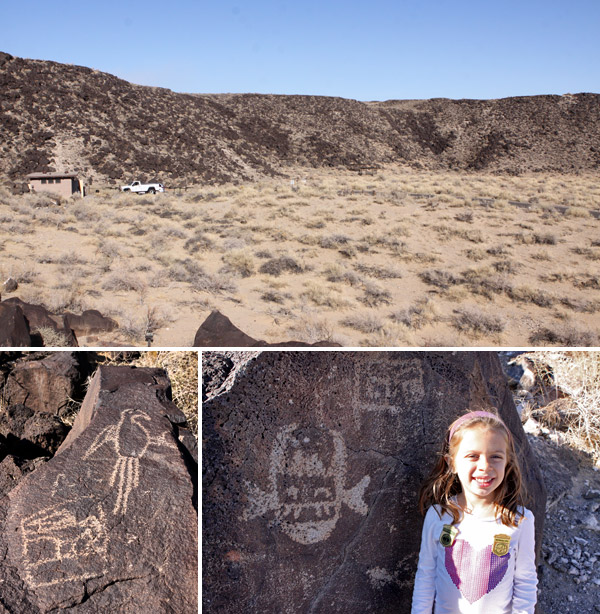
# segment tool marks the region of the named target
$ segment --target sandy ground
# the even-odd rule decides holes
[[[600,184],[595,177],[531,175],[519,177],[423,172],[389,167],[372,176],[332,171],[298,171],[293,182],[283,179],[140,196],[101,191],[83,199],[56,203],[44,194],[16,196],[0,192],[0,273],[2,280],[12,275],[20,284],[12,295],[59,312],[94,308],[118,320],[121,329],[102,344],[144,346],[147,331],[154,333],[153,346],[190,347],[196,330],[213,308],[221,311],[248,335],[271,342],[294,339],[309,342],[326,339],[348,346],[452,346],[597,345],[600,320],[599,228]]]

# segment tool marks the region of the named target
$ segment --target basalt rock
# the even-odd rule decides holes
[[[417,489],[434,462],[448,424],[468,407],[495,407],[513,433],[532,501],[528,504],[536,516],[537,541],[540,545],[545,505],[545,491],[542,478],[522,428],[496,354],[485,352],[263,352],[238,370],[234,382],[203,402],[203,606],[205,613],[395,614],[409,612],[423,521],[417,510]],[[219,376],[213,360],[211,371]],[[209,360],[220,354],[208,352]]]
[[[44,341],[43,334],[39,331],[50,330],[61,335],[64,339],[64,344],[70,346],[78,346],[77,339],[74,332],[68,325],[62,315],[57,315],[51,314],[44,306],[27,303],[15,296],[5,300],[3,304],[10,304],[19,306],[23,313],[27,321],[31,334],[31,340],[22,346],[40,347],[44,346]]]
[[[5,408],[0,412],[0,445],[2,442],[6,453],[24,459],[31,459],[54,454],[70,429],[57,417],[44,412],[38,412],[19,403]],[[0,459],[4,456],[0,448]]]
[[[111,318],[104,316],[98,311],[93,309],[85,311],[80,315],[65,313],[65,322],[75,333],[78,338],[84,336],[95,335],[101,333],[110,332],[118,328],[117,322]]]
[[[34,360],[17,363],[7,377],[3,393],[6,404],[23,404],[36,411],[62,416],[75,396],[75,391],[81,384],[81,380],[87,375],[86,368],[80,364],[79,356],[71,352],[57,352],[41,360]]]
[[[196,465],[180,441],[184,417],[168,398],[169,382],[162,370],[121,367],[100,367],[92,381],[82,407],[69,434],[54,457],[23,478],[0,503],[0,610],[16,614],[41,614],[67,612],[81,614],[112,612],[123,614],[196,614],[198,610],[197,593],[197,540]]]
[[[295,341],[291,341],[275,343],[268,343],[262,340],[258,340],[248,335],[235,326],[228,317],[222,314],[217,310],[213,310],[201,325],[196,333],[194,341],[193,347],[325,347],[339,347],[339,343],[332,343],[328,341],[320,341],[313,344]]]
[[[28,347],[32,345],[29,326],[27,321],[21,308],[17,305],[5,301],[0,304],[0,347]]]

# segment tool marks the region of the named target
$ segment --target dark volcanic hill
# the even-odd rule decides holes
[[[485,101],[437,99],[421,101],[395,101],[364,103],[340,98],[301,96],[180,94],[166,89],[133,85],[111,75],[84,67],[17,58],[0,53],[0,178],[20,182],[25,174],[36,171],[74,171],[95,184],[157,179],[171,185],[253,179],[266,175],[286,174],[294,167],[347,167],[399,163],[418,167],[516,173],[527,171],[578,172],[598,169],[600,162],[600,94],[519,97]]]

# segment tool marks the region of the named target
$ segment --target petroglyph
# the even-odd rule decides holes
[[[342,503],[361,515],[366,515],[368,508],[364,500],[365,490],[370,481],[370,476],[365,476],[352,488],[346,490],[347,457],[346,446],[340,433],[314,427],[300,427],[296,424],[291,424],[280,431],[276,437],[271,453],[268,480],[269,486],[267,492],[247,481],[249,505],[241,517],[246,521],[274,511],[276,524],[293,540],[302,544],[310,544],[326,540],[332,533],[341,515]]]
[[[94,457],[98,458],[97,452],[106,446],[116,455],[116,459],[114,469],[109,481],[109,485],[118,491],[112,514],[126,514],[128,507],[130,494],[139,484],[139,477],[140,459],[144,456],[151,445],[161,446],[166,444],[166,437],[152,437],[145,423],[149,423],[151,419],[144,411],[133,409],[124,409],[117,424],[107,426],[98,434],[83,457],[86,460]]]
[[[76,515],[62,504],[39,511],[24,518],[18,527],[20,534],[25,571],[24,578],[32,588],[39,588],[98,576],[104,574],[103,563],[106,554],[107,542],[104,513],[100,508],[95,515],[89,515],[82,520],[77,520]],[[74,564],[87,566],[85,572],[74,575],[65,571]],[[40,582],[38,577],[49,577],[53,579]]]
[[[418,359],[406,360],[396,366],[396,372],[394,377],[385,376],[381,377],[377,375],[377,360],[368,372],[360,372],[355,381],[355,398],[360,399],[361,408],[367,411],[388,412],[392,414],[400,413],[400,408],[408,404],[418,404],[425,396],[425,389],[423,379],[422,362]],[[389,360],[381,361],[381,368],[384,373],[389,368]]]

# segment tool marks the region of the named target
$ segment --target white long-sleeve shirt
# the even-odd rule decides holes
[[[518,527],[503,525],[499,519],[481,519],[465,513],[461,521],[454,525],[458,531],[452,546],[444,547],[439,539],[445,525],[451,525],[452,517],[445,512],[440,519],[438,506],[433,506],[427,512],[423,528],[417,573],[415,579],[411,614],[533,614],[537,596],[537,576],[535,562],[534,517],[530,510],[525,509]],[[497,535],[510,537],[508,552],[501,556],[503,547],[493,547]]]

